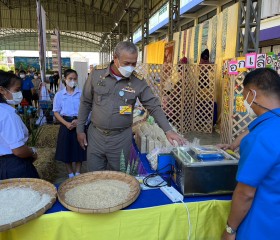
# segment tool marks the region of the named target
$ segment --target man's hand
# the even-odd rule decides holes
[[[86,134],[84,133],[78,133],[77,136],[78,141],[80,145],[82,148],[82,149],[86,150],[87,145],[88,145],[86,137]]]
[[[221,240],[235,240],[236,238],[236,234],[230,234],[226,232],[226,229],[223,233],[222,238],[221,236]]]
[[[216,147],[224,150],[228,150],[229,149],[233,151],[235,150],[232,145],[233,144],[217,144]]]
[[[166,136],[168,140],[171,144],[173,146],[175,146],[174,140],[175,141],[177,142],[179,146],[181,146],[185,144],[186,140],[172,130],[166,132]]]

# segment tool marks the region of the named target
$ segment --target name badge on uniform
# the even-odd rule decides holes
[[[127,115],[132,114],[132,105],[128,105],[126,106],[120,106],[120,114],[123,115]]]

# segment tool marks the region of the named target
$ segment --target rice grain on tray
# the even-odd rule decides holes
[[[71,189],[65,193],[65,199],[67,203],[73,206],[81,208],[96,209],[100,209],[112,207],[116,206],[125,202],[130,192],[130,188],[128,184],[121,181],[115,180],[99,180],[94,182],[80,185],[75,187]]]
[[[11,188],[1,189],[0,192],[0,225],[10,224],[11,223],[25,218],[33,214],[45,206],[51,201],[51,197],[47,194],[41,194],[31,188],[23,187],[9,187]]]

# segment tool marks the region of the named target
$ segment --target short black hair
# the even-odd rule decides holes
[[[69,74],[74,73],[78,76],[77,72],[75,70],[71,69],[68,69],[64,71],[64,77],[66,78]]]
[[[19,73],[23,73],[26,74],[26,71],[24,70],[20,70]]]
[[[14,74],[9,72],[7,72],[0,70],[0,86],[6,89],[8,89],[15,84],[15,82],[19,81],[22,82],[22,79],[18,77]],[[6,103],[6,101],[0,92],[0,103]]]
[[[208,60],[210,55],[210,54],[208,49],[205,49],[201,54],[201,58],[205,60]]]
[[[280,77],[276,71],[272,69],[268,68],[259,68],[247,74],[243,82],[244,87],[250,84],[254,85],[265,93],[268,94],[272,94],[276,95],[280,100]]]

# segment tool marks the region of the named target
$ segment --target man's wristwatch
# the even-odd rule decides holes
[[[231,235],[235,234],[237,230],[234,229],[228,225],[228,222],[226,225],[226,232]]]

